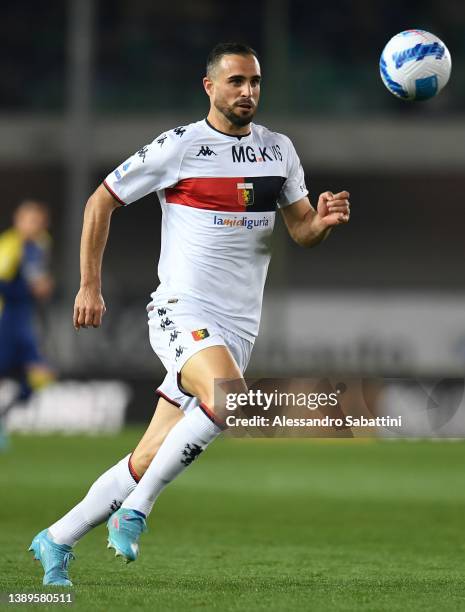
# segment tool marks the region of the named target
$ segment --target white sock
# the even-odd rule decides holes
[[[155,457],[135,489],[123,502],[123,507],[141,512],[146,516],[150,513],[156,499],[166,485],[179,475],[222,431],[206,414],[201,407],[196,407],[176,424],[169,433],[160,447]]]
[[[137,483],[130,470],[129,460],[131,455],[128,455],[98,478],[91,487],[84,499],[54,524],[49,527],[49,534],[53,541],[59,544],[65,544],[72,546],[94,527],[106,520],[116,510],[120,507],[123,501],[131,492],[135,488]]]

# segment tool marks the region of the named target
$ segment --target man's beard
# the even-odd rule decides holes
[[[251,111],[245,116],[237,115],[234,111],[235,107],[215,105],[218,110],[236,127],[243,127],[249,124],[252,120],[255,115],[256,111],[256,107],[252,107]]]

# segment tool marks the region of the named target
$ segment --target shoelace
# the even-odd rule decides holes
[[[66,571],[68,568],[69,563],[71,560],[75,560],[75,556],[72,552],[68,552],[64,554],[63,560],[62,569]]]

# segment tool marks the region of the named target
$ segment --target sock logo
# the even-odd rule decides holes
[[[191,464],[201,453],[203,449],[198,445],[194,443],[192,445],[187,443],[182,453],[185,459],[181,459],[181,463],[187,466]]]
[[[114,512],[118,510],[121,507],[122,503],[121,501],[114,499],[111,504],[110,507],[112,512]]]

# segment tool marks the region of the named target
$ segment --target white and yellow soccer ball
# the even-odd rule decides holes
[[[435,35],[425,31],[412,29],[399,33],[388,42],[381,55],[380,62],[380,71],[383,82],[389,91],[399,98],[410,101],[426,100],[436,96],[447,83],[451,72],[451,56],[445,44]]]

